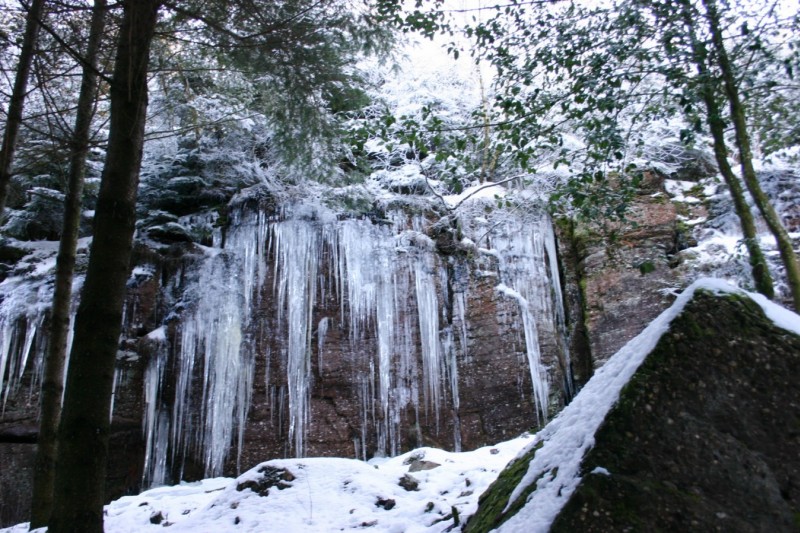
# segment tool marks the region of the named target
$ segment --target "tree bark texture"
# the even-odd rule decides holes
[[[726,50],[720,22],[720,17],[715,0],[701,0],[705,8],[714,51],[720,70],[734,128],[737,147],[739,151],[743,179],[760,212],[776,240],[779,252],[786,271],[787,278],[795,310],[800,311],[800,264],[794,251],[792,241],[781,220],[759,183],[753,166],[751,145],[747,126],[745,106],[741,100],[734,70]]]
[[[44,364],[40,404],[40,416],[32,498],[31,529],[46,526],[52,510],[55,477],[56,435],[60,418],[73,281],[84,182],[91,130],[93,108],[97,93],[98,78],[96,69],[99,49],[105,27],[107,0],[95,0],[90,26],[76,116],[75,128],[71,141],[71,159],[61,236],[57,258],[53,301],[50,317],[49,342]]]
[[[31,68],[37,44],[40,27],[40,23],[44,9],[44,0],[32,0],[27,12],[25,29],[12,92],[9,102],[7,119],[0,150],[0,221],[2,218],[8,195],[8,191],[11,178],[11,169],[22,119],[23,110]]]
[[[142,154],[147,103],[147,74],[150,46],[154,32],[160,0],[127,0],[122,3],[124,9],[111,88],[111,110],[107,152],[96,210],[94,232],[87,273],[76,318],[61,421],[59,429],[53,512],[49,524],[50,533],[99,533],[103,531],[103,508],[110,425],[110,408],[115,362],[122,325],[122,312],[135,226],[135,208]]]
[[[752,275],[757,291],[771,300],[774,296],[774,286],[765,257],[758,242],[754,217],[747,203],[742,185],[730,165],[728,158],[728,151],[724,136],[725,127],[720,107],[717,101],[709,69],[707,64],[708,54],[705,45],[699,41],[696,34],[690,5],[687,0],[681,1],[683,19],[688,31],[692,50],[692,58],[698,72],[701,97],[706,107],[707,115],[707,123],[712,136],[715,157],[721,174],[730,191],[742,230],[745,245],[748,251]]]

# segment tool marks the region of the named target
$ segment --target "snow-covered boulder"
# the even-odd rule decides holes
[[[481,498],[480,509],[469,523],[466,532],[497,530],[503,532],[667,530],[672,531],[795,531],[800,501],[800,457],[797,452],[800,417],[800,385],[796,378],[800,370],[800,317],[757,296],[729,290],[718,281],[697,282],[641,334],[612,357],[565,410],[551,422]]]

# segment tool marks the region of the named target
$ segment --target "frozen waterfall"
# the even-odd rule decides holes
[[[240,211],[222,249],[213,249],[199,272],[193,307],[181,321],[181,347],[177,357],[177,384],[170,422],[172,461],[190,452],[201,456],[208,476],[220,474],[232,445],[241,445],[253,383],[254,359],[271,355],[258,352],[256,334],[279,340],[281,361],[267,364],[267,382],[277,366],[284,372],[283,384],[270,392],[279,423],[287,419],[290,454],[300,456],[306,453],[306,436],[314,421],[310,402],[315,372],[325,372],[323,353],[333,331],[344,331],[355,354],[365,343],[371,347],[363,375],[352,380],[360,383],[361,424],[354,441],[357,456],[367,456],[366,440],[374,439],[376,455],[401,453],[402,413],[410,409],[414,418],[430,417],[438,428],[445,404],[452,418],[453,448],[460,449],[459,361],[469,356],[468,285],[449,282],[454,266],[444,261],[426,232],[427,220],[392,211],[384,220],[340,219],[306,208],[294,210],[303,216],[287,215],[270,220],[262,212]],[[488,243],[498,263],[499,290],[517,300],[539,423],[547,418],[549,393],[546,371],[540,357],[538,322],[549,314],[551,330],[564,321],[552,229],[545,216],[532,223],[507,217],[488,234]],[[159,450],[164,449],[163,415],[154,414],[148,401],[146,479],[161,480]],[[271,331],[256,323],[260,300],[277,313]],[[162,373],[157,361],[147,375],[148,397],[157,397]],[[338,314],[319,317],[317,309],[328,297],[338,300]],[[192,417],[192,407],[197,401],[202,415]],[[458,263],[461,279],[468,267]]]
[[[484,318],[475,303],[475,279],[489,284],[490,312],[502,312],[504,328],[523,343],[509,346],[531,377],[512,378],[535,407],[530,424],[546,421],[552,397],[548,374],[552,362],[541,359],[541,334],[564,341],[564,314],[552,225],[546,216],[519,218],[501,211],[457,221],[466,242],[480,242],[457,253],[443,252],[429,217],[396,209],[374,218],[340,219],[321,207],[288,206],[280,213],[243,206],[231,210],[227,233],[218,235],[212,247],[195,247],[196,260],[180,272],[180,281],[159,280],[163,290],[170,290],[174,300],[160,327],[137,341],[141,357],[144,449],[143,485],[155,486],[180,478],[188,461],[202,468],[204,477],[215,477],[234,467],[246,442],[259,441],[259,432],[268,431],[283,438],[285,455],[304,456],[321,440],[308,441],[318,424],[327,423],[314,404],[317,386],[344,388],[331,391],[329,401],[334,406],[338,394],[350,394],[359,411],[347,417],[355,456],[394,455],[436,434],[436,445],[462,449],[463,392],[474,377],[462,370],[473,361],[477,333],[471,321]],[[41,364],[51,287],[45,279],[8,278],[0,287],[0,399],[4,403],[28,370]],[[266,426],[249,426],[255,392],[266,395]],[[158,275],[152,270],[133,274],[152,279]],[[128,338],[136,338],[135,327],[126,329]],[[134,301],[128,313],[136,313]]]
[[[55,252],[44,246],[41,250],[34,249],[33,255],[43,257],[40,263],[27,274],[10,276],[0,283],[0,417],[4,413],[9,399],[23,384],[26,374],[30,380],[29,387],[30,391],[37,390],[41,383],[43,368],[43,360],[47,346],[47,331],[49,312],[52,301],[55,257],[47,257]],[[73,293],[79,291],[83,281],[83,276],[76,276],[73,285]],[[72,340],[71,328],[67,340],[67,354]],[[70,325],[74,320],[74,306],[70,318]]]

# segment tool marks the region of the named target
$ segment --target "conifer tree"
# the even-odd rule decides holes
[[[28,83],[40,29],[40,25],[44,10],[45,0],[32,0],[27,12],[25,27],[20,53],[15,74],[15,79],[8,107],[8,112],[2,142],[0,146],[0,219],[2,219],[12,175],[12,165],[20,127],[22,123],[24,102],[26,98]]]
[[[58,432],[54,503],[49,525],[50,532],[102,532],[105,476],[110,428],[110,409],[114,370],[122,325],[122,314],[136,219],[136,204],[148,105],[148,78],[150,55],[161,8],[167,7],[159,37],[185,44],[186,35],[200,35],[199,47],[218,53],[220,67],[234,65],[252,75],[271,101],[263,110],[285,134],[288,143],[291,131],[304,134],[292,140],[295,150],[313,152],[315,145],[303,141],[317,139],[327,125],[328,115],[319,108],[336,101],[341,95],[335,92],[354,80],[347,72],[358,52],[366,52],[382,42],[382,31],[370,24],[369,16],[348,12],[349,6],[341,2],[324,3],[302,0],[278,3],[243,0],[192,1],[168,3],[157,0],[121,0],[123,11],[110,90],[110,116],[108,144],[95,215],[93,236],[88,267],[76,317],[61,420]]]
[[[135,227],[137,189],[142,155],[148,98],[147,79],[150,47],[156,26],[160,0],[125,0],[111,88],[111,111],[107,152],[95,217],[94,233],[87,273],[76,318],[61,421],[58,433],[56,471],[53,510],[49,523],[50,533],[99,533],[103,531],[103,509],[110,426],[110,408],[114,369],[122,324],[122,312]]]
[[[57,258],[53,302],[51,309],[47,352],[45,356],[40,401],[40,414],[32,502],[31,528],[46,527],[52,508],[55,470],[56,438],[61,409],[73,281],[83,188],[90,137],[91,123],[98,85],[97,59],[105,25],[107,2],[103,0],[95,0],[84,61],[81,87],[77,106],[75,127],[71,141],[71,158],[61,236]]]

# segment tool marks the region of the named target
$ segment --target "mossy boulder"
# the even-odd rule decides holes
[[[750,298],[734,294],[720,296],[699,290],[661,339],[625,388],[595,435],[595,445],[581,462],[581,482],[554,522],[550,531],[606,532],[611,531],[759,531],[800,531],[800,358],[800,337],[776,326]],[[512,464],[482,497],[478,513],[470,520],[466,532],[490,531],[515,513],[516,509],[503,510],[510,495],[534,453]]]

